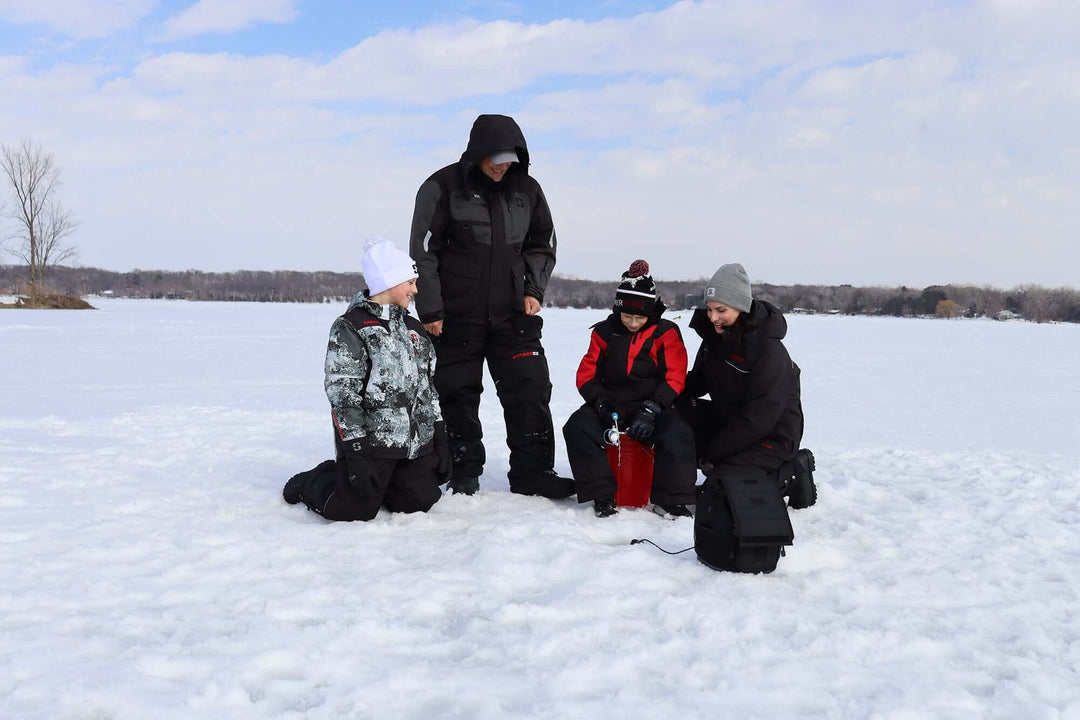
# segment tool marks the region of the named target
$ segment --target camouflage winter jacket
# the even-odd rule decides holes
[[[434,349],[422,325],[399,306],[375,304],[363,290],[353,298],[347,310],[332,326],[325,362],[325,388],[338,434],[343,441],[360,440],[365,453],[374,457],[414,459],[431,451],[435,422],[441,420],[438,398],[433,382],[435,363]]]

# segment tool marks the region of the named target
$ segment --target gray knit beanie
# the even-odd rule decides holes
[[[751,287],[746,271],[740,263],[723,264],[714,274],[705,287],[704,297],[705,301],[713,301],[721,303],[742,312],[749,312],[752,300]]]

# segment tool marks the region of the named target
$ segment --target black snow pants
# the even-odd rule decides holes
[[[519,315],[499,324],[477,324],[445,320],[441,336],[434,338],[437,357],[435,383],[450,442],[454,478],[480,477],[486,459],[479,409],[483,383],[483,364],[486,359],[503,410],[510,467],[508,475],[511,492],[542,495],[544,484],[553,482],[550,472],[554,465],[554,446],[553,425],[549,407],[552,387],[547,362],[541,342],[542,319],[538,316]]]
[[[309,509],[331,520],[366,521],[374,518],[382,506],[393,512],[426,512],[442,497],[437,474],[438,459],[434,451],[414,459],[366,458],[345,458],[341,442],[336,433],[337,460],[327,460],[309,472],[302,487],[302,500]],[[361,483],[359,487],[353,485],[349,480],[350,468]]]
[[[755,443],[748,447],[722,459],[720,463],[704,468],[708,480],[729,471],[736,473],[748,467],[757,468],[771,476],[777,475],[780,469],[790,458],[786,460],[769,453]],[[692,427],[695,440],[695,459],[700,455],[698,449],[705,448],[717,426],[717,421],[711,400],[701,399],[690,399],[683,396],[676,401],[676,405]]]
[[[655,450],[651,501],[655,504],[693,504],[695,500],[695,487],[697,475],[692,429],[675,408],[667,408],[659,415],[651,442]],[[583,502],[614,495],[617,488],[617,481],[608,461],[602,433],[611,425],[604,425],[593,407],[586,404],[572,414],[563,428],[569,460],[576,485],[578,502]]]

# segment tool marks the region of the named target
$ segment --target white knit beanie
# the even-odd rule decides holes
[[[415,264],[411,258],[387,240],[379,236],[371,236],[363,243],[366,251],[362,259],[362,272],[369,289],[369,294],[373,296],[418,276]]]
[[[749,312],[752,303],[751,286],[746,272],[742,265],[737,263],[722,265],[714,274],[706,286],[704,294],[704,300],[718,302],[742,312]]]

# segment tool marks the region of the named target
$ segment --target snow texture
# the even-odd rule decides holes
[[[0,311],[0,719],[361,718],[1080,718],[1080,422],[1080,325],[792,316],[787,345],[802,369],[808,446],[817,454],[820,501],[792,515],[796,542],[771,576],[712,572],[689,552],[671,557],[630,539],[646,537],[671,550],[692,544],[692,520],[666,521],[643,509],[597,520],[589,505],[510,495],[501,411],[490,388],[483,405],[489,461],[478,496],[444,496],[428,515],[380,515],[371,523],[330,523],[280,498],[284,479],[331,456],[331,423],[322,385],[323,354],[337,305],[228,304],[98,299],[99,311]],[[544,310],[557,427],[579,405],[573,372],[603,311]],[[569,472],[560,441],[557,469]],[[685,329],[689,313],[672,315]]]

